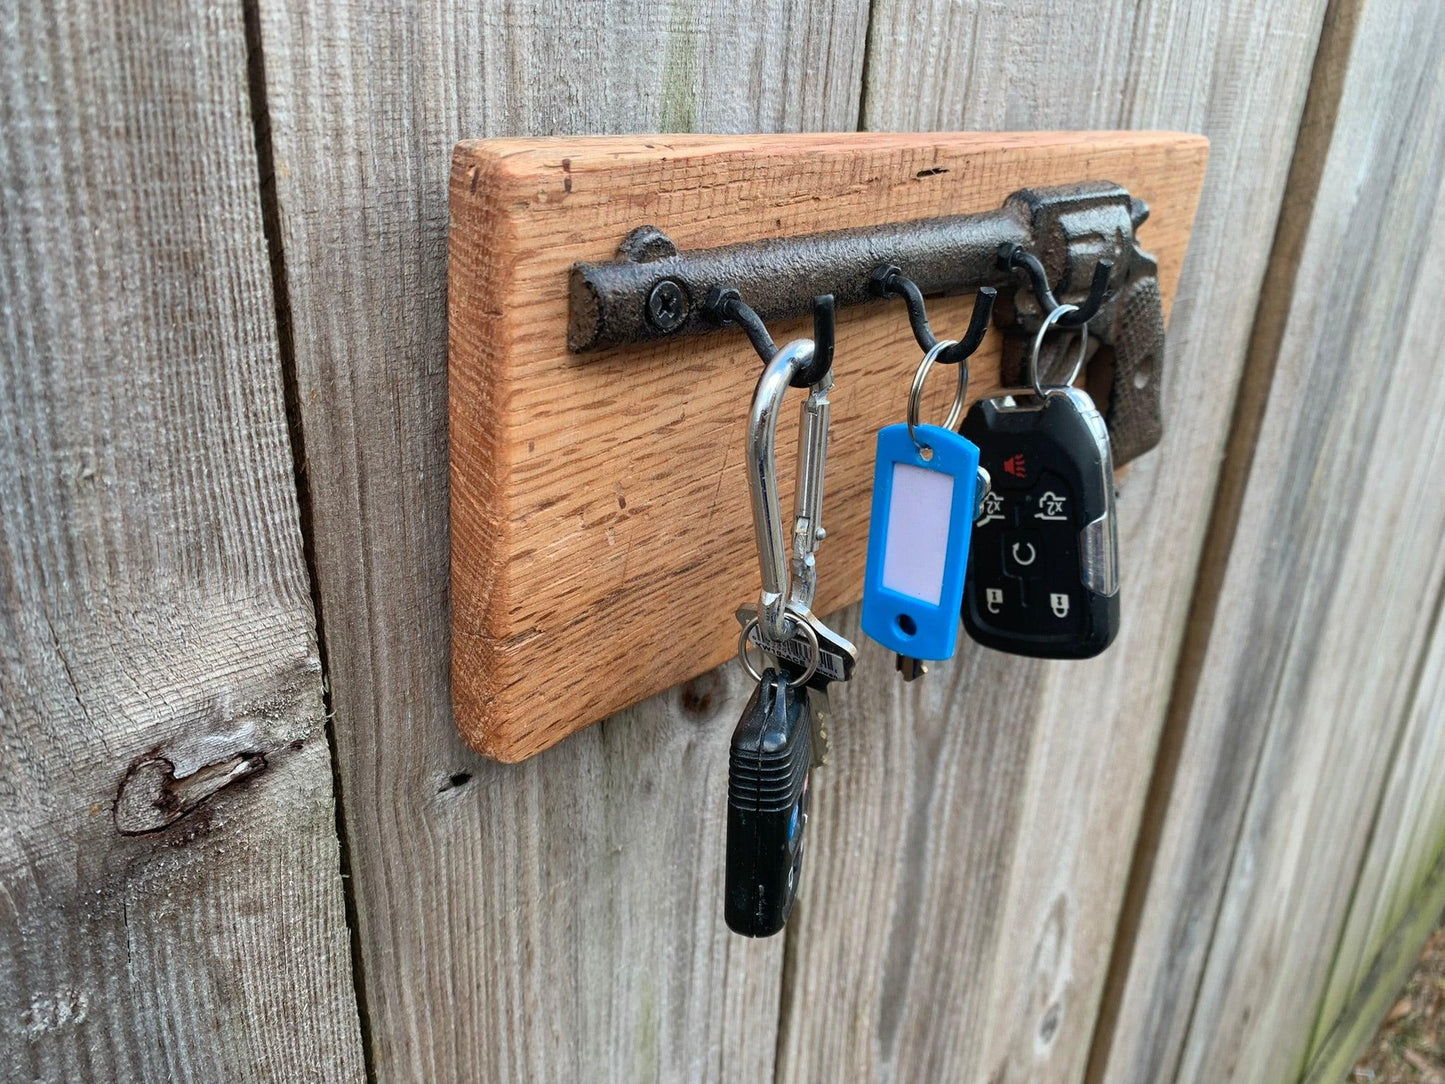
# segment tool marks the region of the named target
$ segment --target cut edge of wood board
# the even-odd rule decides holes
[[[454,152],[450,183],[452,210],[448,240],[448,386],[452,607],[452,692],[458,732],[479,753],[506,763],[520,762],[531,753],[519,753],[512,743],[495,741],[489,727],[464,725],[464,721],[480,720],[501,691],[497,685],[499,639],[487,631],[505,618],[506,572],[504,537],[510,533],[497,501],[498,479],[506,476],[506,449],[496,426],[477,430],[474,457],[463,460],[455,454],[457,429],[469,415],[496,412],[495,341],[502,337],[505,313],[496,309],[474,310],[472,318],[493,326],[495,336],[477,352],[476,383],[465,384],[454,359],[467,348],[458,342],[458,310],[475,295],[488,296],[501,277],[492,266],[475,271],[476,280],[461,281],[456,255],[458,235],[473,231],[484,216],[494,224],[489,249],[496,252],[513,235],[511,219],[500,211],[508,164],[505,154],[488,153],[483,144],[508,142],[459,143]],[[469,579],[489,586],[484,592],[458,591],[459,567],[470,561]],[[459,222],[454,208],[462,191],[479,202],[475,214]],[[475,523],[475,529],[464,534],[488,544],[460,551],[458,522]],[[483,395],[484,407],[462,411],[463,395]]]
[[[609,166],[631,160],[667,161],[682,151],[692,154],[752,154],[779,151],[876,151],[894,149],[914,149],[936,144],[957,152],[999,150],[1013,147],[1031,149],[1104,145],[1110,150],[1167,145],[1207,152],[1210,140],[1202,134],[1178,131],[1141,129],[1137,130],[1056,130],[1013,132],[847,132],[728,135],[689,133],[662,133],[620,136],[611,135],[508,137],[457,140],[452,161],[506,165],[527,174],[540,165],[553,169],[557,150],[570,150],[569,159],[585,154],[598,158],[598,164]]]
[[[565,137],[464,140],[456,143],[451,171],[451,227],[449,242],[449,414],[451,428],[453,711],[463,740],[489,758],[515,764],[621,709],[723,663],[731,652],[720,649],[696,653],[685,666],[641,667],[626,695],[606,695],[609,678],[584,695],[595,700],[582,718],[558,714],[536,726],[507,704],[511,689],[546,652],[531,643],[579,622],[564,619],[551,634],[537,625],[519,625],[511,611],[515,586],[510,559],[516,520],[505,506],[516,444],[509,404],[516,387],[507,362],[517,350],[554,350],[539,344],[505,300],[531,250],[519,248],[519,218],[546,204],[560,185],[563,199],[572,194],[573,176],[656,168],[678,170],[680,159],[716,158],[715,166],[782,155],[918,154],[934,147],[954,159],[1015,153],[1048,161],[1056,151],[1089,170],[1095,148],[1104,160],[1088,175],[1072,179],[1113,179],[1111,169],[1143,150],[1160,156],[1181,177],[1171,275],[1160,269],[1167,313],[1198,202],[1208,156],[1208,139],[1187,132],[839,133],[822,135]],[[761,198],[753,216],[758,228],[741,237],[736,227],[710,243],[812,233],[786,203]],[[609,258],[628,229],[651,221],[644,213],[587,238],[594,251],[573,258]],[[914,215],[881,206],[875,219],[848,219],[849,226],[985,209],[961,205]],[[856,601],[862,582],[819,602],[826,611]],[[573,662],[558,673],[561,688],[585,685]],[[1017,176],[998,189],[996,206],[1012,191],[1027,187]],[[893,341],[911,343],[906,320],[894,322]],[[990,388],[976,378],[991,371],[987,360],[976,374],[971,401]],[[566,296],[566,274],[573,260],[557,265],[558,295]],[[696,352],[723,340],[691,340]],[[790,459],[790,443],[780,441],[780,459]],[[695,164],[683,181],[698,188]],[[558,340],[565,339],[565,315],[557,328]],[[1144,246],[1155,252],[1147,225]],[[709,244],[682,239],[690,248]]]

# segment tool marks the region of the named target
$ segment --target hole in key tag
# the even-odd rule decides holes
[[[952,343],[944,340],[925,353],[910,391],[907,423],[887,426],[878,433],[861,627],[873,640],[910,659],[944,660],[955,652],[972,528],[980,480],[978,447],[952,430],[963,413],[968,376],[967,363],[961,364],[954,402],[944,426],[920,424],[918,418],[923,384],[933,363]]]

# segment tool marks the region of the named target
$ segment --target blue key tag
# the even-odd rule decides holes
[[[900,655],[927,660],[945,660],[955,653],[977,494],[979,447],[950,429],[918,423],[911,435],[907,424],[894,424],[878,432],[861,627],[868,636]]]

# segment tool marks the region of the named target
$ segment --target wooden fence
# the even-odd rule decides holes
[[[0,451],[0,1017],[0,1077],[18,1080],[981,1081],[1341,1081],[1445,903],[1445,546],[1445,379],[1445,7],[1432,0],[767,0],[757,5],[289,0],[60,0],[0,14]],[[733,666],[688,683],[509,768],[465,749],[450,719],[445,282],[446,178],[453,141],[503,133],[1168,128],[1208,134],[1212,162],[1170,331],[1164,443],[1121,482],[1125,625],[1116,646],[1091,663],[1034,663],[973,649],[908,687],[874,647],[837,705],[835,761],[820,775],[803,899],[784,937],[748,943],[721,925],[725,744],[748,689]]]

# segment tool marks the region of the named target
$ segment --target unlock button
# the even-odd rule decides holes
[[[1040,576],[1043,565],[1043,556],[1039,532],[1030,530],[1006,533],[1002,540],[1004,569],[1008,575],[1019,578],[1030,579]]]

